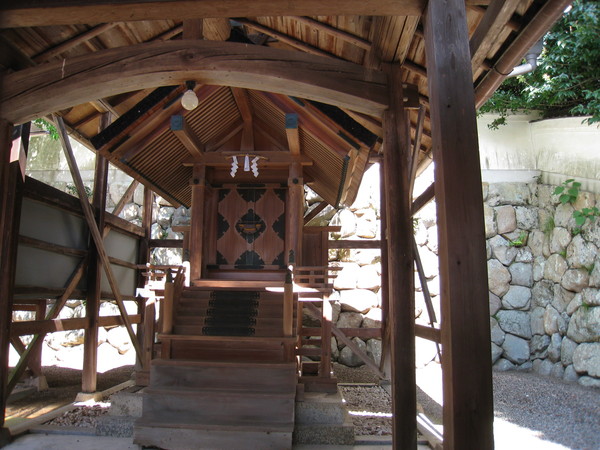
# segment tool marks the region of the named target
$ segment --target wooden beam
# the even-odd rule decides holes
[[[473,73],[478,69],[486,58],[491,49],[497,42],[506,25],[510,20],[517,6],[521,3],[520,0],[492,0],[484,15],[470,39],[471,64]]]
[[[308,26],[312,29],[315,29],[322,32],[356,46],[365,50],[370,50],[372,44],[367,40],[319,21],[305,16],[295,16],[294,19],[299,22]]]
[[[37,0],[5,0],[0,8],[0,27],[5,28],[58,25],[86,24],[93,20],[97,22],[163,20],[168,18],[173,20],[196,19],[208,17],[239,17],[306,15],[316,16],[339,15],[403,15],[420,16],[425,6],[425,0],[403,0],[399,1],[383,0],[365,2],[364,0],[346,0],[341,8],[338,2],[325,2],[321,0],[291,0],[281,3],[268,0],[257,0],[250,2],[243,0],[204,0],[200,2],[177,0],[165,2],[148,0],[122,0],[117,3],[106,4],[98,1],[58,0],[45,0],[42,7]]]
[[[202,262],[204,231],[204,210],[206,198],[206,165],[199,163],[193,167],[193,177],[191,181],[192,197],[191,219],[190,238],[190,282],[200,279],[202,275]]]
[[[421,145],[421,140],[423,132],[423,128],[425,117],[425,107],[421,104],[418,111],[417,124],[415,130],[415,137],[413,142],[412,155],[410,160],[409,179],[409,186],[408,197],[412,202],[413,191],[417,173],[418,165],[418,158],[420,153]]]
[[[404,96],[400,65],[386,65],[391,106],[384,116],[384,160],[387,226],[390,311],[389,325],[391,348],[393,419],[393,435],[394,447],[403,449],[416,448],[417,439],[416,424],[416,396],[414,322],[414,262],[411,245],[406,245],[411,241],[413,233],[412,221],[410,217],[409,188],[410,134],[408,112],[404,107]]]
[[[429,2],[425,22],[425,43],[429,77],[428,82],[433,138],[433,153],[435,165],[435,187],[439,241],[439,260],[442,316],[441,333],[442,341],[444,449],[476,448],[484,450],[494,448],[492,380],[489,334],[489,308],[486,299],[488,294],[482,190],[469,41],[464,0],[446,0],[437,2]],[[468,243],[455,238],[460,235],[469,235]]]
[[[374,240],[368,239],[370,240],[328,240],[328,248],[333,249],[377,249],[381,248],[382,241],[378,240]]]
[[[97,387],[97,367],[99,330],[98,325],[101,292],[102,268],[97,249],[91,238],[90,238],[87,280],[86,285],[87,296],[85,306],[88,323],[84,333],[84,346],[82,380],[82,392],[95,392]],[[96,157],[92,204],[96,214],[96,223],[99,230],[105,230],[105,224],[108,178],[108,160],[102,155],[97,152]],[[111,113],[103,113],[100,121],[99,132],[109,126],[111,122]]]
[[[183,239],[150,239],[148,243],[149,248],[183,248]]]
[[[253,151],[254,149],[253,114],[247,91],[245,89],[235,88],[230,88],[244,124],[240,146],[240,151]]]
[[[427,204],[432,201],[435,196],[435,183],[432,183],[418,198],[413,201],[411,208],[411,216],[415,215]]]
[[[198,40],[203,39],[203,19],[184,19],[183,22],[183,34],[182,38],[185,40]]]
[[[0,119],[0,262],[0,332],[0,446],[7,445],[10,441],[10,435],[4,427],[6,401],[10,392],[8,384],[8,360],[11,332],[13,293],[17,252],[17,241],[20,219],[20,209],[22,198],[22,176],[18,159],[18,155],[21,150],[21,138],[16,141],[17,153],[13,152],[13,125]]]
[[[291,155],[296,155],[296,156],[300,154],[300,143],[298,125],[298,113],[287,113],[285,116],[285,127],[289,150]]]
[[[190,127],[188,123],[182,115],[171,116],[171,130],[177,138],[193,157],[201,157],[204,152],[205,148],[204,144],[199,139]]]
[[[46,320],[51,320],[55,319],[74,291],[79,282],[85,273],[87,265],[87,258],[81,260],[72,273],[68,281],[64,290],[51,309],[46,315]],[[34,334],[34,336],[24,353],[20,357],[19,361],[11,373],[7,388],[8,393],[12,391],[22,376],[28,364],[29,360],[36,352],[37,347],[44,338],[46,333]],[[32,334],[30,332],[24,334]]]
[[[203,18],[203,31],[204,39],[210,40],[221,41],[225,41],[229,39],[231,32],[231,25],[228,17],[224,18]]]
[[[115,27],[119,23],[107,23],[95,26],[75,36],[70,38],[65,41],[39,53],[32,58],[36,63],[41,63],[61,54],[84,42],[86,42],[103,33]]]
[[[221,86],[225,85],[274,92],[318,101],[380,117],[388,102],[385,92],[385,77],[381,74],[353,63],[291,51],[229,42],[207,41],[160,41],[104,50],[68,59],[63,68],[63,61],[52,62],[6,75],[0,101],[0,117],[18,123],[95,99],[133,90],[145,89],[170,84],[182,84],[190,78],[202,84]]]
[[[95,221],[94,215],[91,206],[86,198],[84,186],[79,173],[67,133],[64,127],[64,123],[61,117],[55,116],[55,122],[58,126],[59,137],[76,187],[78,192],[86,222],[90,231],[106,276],[112,292],[116,299],[116,302],[121,314],[125,326],[130,337],[138,359],[141,358],[141,349],[132,328],[119,290],[117,281],[113,274],[109,259],[105,249],[102,236]]]
[[[321,201],[314,209],[304,216],[303,221],[304,219],[304,226],[308,223],[321,212],[325,209],[328,204],[326,201]]]
[[[130,202],[132,198],[139,183],[137,180],[132,180],[132,181],[119,201],[113,210],[112,214],[117,216],[121,213],[124,208],[126,204]]]
[[[15,322],[13,330],[11,334],[15,337],[19,336],[33,334],[44,334],[60,331],[65,331],[81,329],[86,329],[88,325],[88,318],[73,318],[71,319],[61,319],[34,321],[27,321]],[[122,316],[103,316],[98,318],[98,326],[104,327],[125,325]],[[135,324],[140,323],[141,318],[140,315],[128,315],[128,322]]]

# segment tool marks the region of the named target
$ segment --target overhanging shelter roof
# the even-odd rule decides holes
[[[424,168],[431,159],[431,126],[429,122],[426,59],[421,15],[426,5],[425,0],[297,1],[282,2],[230,0],[193,2],[172,0],[121,1],[117,4],[84,0],[5,0],[0,7],[0,63],[6,72],[1,94],[0,116],[16,123],[57,111],[76,138],[109,158],[113,163],[176,204],[189,205],[191,169],[188,163],[193,156],[170,128],[171,115],[184,115],[187,126],[204,152],[244,149],[288,152],[290,144],[285,115],[294,112],[298,117],[299,151],[313,162],[305,167],[305,179],[329,204],[350,204],[354,200],[365,167],[380,151],[383,137],[381,115],[386,106],[386,80],[380,69],[383,62],[403,65],[403,81],[415,87],[424,112],[411,111],[412,138],[418,140],[418,162]],[[467,21],[470,35],[474,87],[479,105],[489,96],[503,77],[560,14],[569,1],[497,0],[466,0]],[[179,100],[186,80],[196,80],[200,106],[189,113],[182,109]],[[101,114],[111,112],[115,121],[109,130],[98,132]],[[201,18],[202,34],[197,32]]]

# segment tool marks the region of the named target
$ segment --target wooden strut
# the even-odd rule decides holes
[[[79,282],[85,273],[87,265],[87,255],[79,263],[73,271],[68,280],[64,290],[51,309],[46,315],[45,320],[52,320],[56,318],[66,303],[70,296],[75,290]],[[25,350],[21,354],[19,361],[13,370],[10,376],[7,387],[7,392],[11,392],[14,388],[28,366],[31,355],[36,353],[33,350],[35,345],[45,337],[46,333],[40,333],[34,335],[32,340]],[[124,206],[126,202],[120,201],[113,213],[118,215]],[[103,232],[105,238],[111,231],[111,226],[105,226]]]
[[[62,117],[54,115],[54,121],[57,125],[62,146],[75,184],[77,189],[86,221],[97,249],[98,255],[104,268],[105,273],[118,307],[131,340],[140,364],[142,363],[141,359],[142,351],[133,329],[123,302],[123,299],[118,288],[118,284],[113,273],[108,256],[105,249],[103,239],[96,222],[94,216],[91,206],[88,202],[83,183],[72,150]]]
[[[382,379],[385,378],[384,374],[373,360],[350,339],[335,325],[331,324],[331,332],[346,345],[378,376]],[[317,320],[322,320],[322,314],[316,306],[309,302],[305,302],[304,304]],[[329,345],[329,343],[322,342],[321,345]],[[324,300],[325,302],[329,300]]]

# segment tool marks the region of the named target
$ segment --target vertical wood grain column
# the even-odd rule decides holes
[[[444,398],[444,449],[493,449],[493,409],[487,274],[482,192],[469,43],[464,0],[440,0],[429,2],[426,13],[425,36],[431,120],[439,242],[439,263],[441,290],[441,311],[442,359]]]
[[[96,391],[97,385],[97,358],[98,336],[98,322],[101,293],[102,266],[93,239],[89,239],[90,245],[88,255],[89,260],[88,264],[86,310],[87,327],[84,332],[84,352],[83,359],[82,392],[90,393]],[[96,216],[96,220],[99,230],[104,230],[108,169],[108,160],[98,152],[96,158],[93,196],[92,203]],[[101,119],[100,131],[110,124],[110,114],[104,114]]]
[[[201,164],[196,164],[193,169],[192,186],[192,206],[191,219],[190,242],[190,280],[192,284],[194,280],[200,279],[202,274],[202,254],[204,234],[204,227],[205,191],[205,165]]]
[[[24,168],[27,154],[30,123],[23,125],[17,131],[17,135],[13,142],[13,125],[0,118],[0,403],[0,447],[8,443],[10,433],[4,427],[4,420],[7,398],[10,393],[7,386],[9,373],[8,364],[14,283],[22,199],[24,180]]]
[[[303,222],[303,206],[304,194],[303,190],[302,165],[298,162],[292,162],[289,169],[288,188],[287,203],[286,207],[287,211],[286,249],[285,261],[289,264],[290,251],[293,251],[295,265],[301,265],[302,234]]]
[[[394,447],[401,449],[415,449],[417,444],[416,405],[414,312],[414,286],[412,236],[413,231],[410,210],[409,187],[410,137],[408,113],[404,106],[403,87],[399,65],[388,65],[383,66],[388,75],[390,107],[384,114],[384,162],[388,255],[389,301],[389,321],[392,362],[393,433]]]

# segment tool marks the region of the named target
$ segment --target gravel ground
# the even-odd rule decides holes
[[[600,390],[567,383],[557,379],[524,372],[494,372],[495,432],[496,450],[554,450],[565,449],[600,450]],[[376,385],[378,379],[366,367],[352,368],[334,364],[334,371],[340,383],[349,383],[340,387],[358,435],[391,435],[391,399],[384,389]],[[81,371],[55,367],[44,369],[51,387],[50,392],[40,393],[9,406],[7,412],[20,413],[21,417],[30,416],[52,404],[69,403],[80,389]],[[437,423],[441,423],[441,397],[439,364],[430,364],[426,369],[417,371],[418,388],[418,401],[430,419]],[[94,428],[96,417],[106,413],[108,404],[100,404],[78,408],[51,422],[57,425],[73,425]],[[100,389],[105,389],[128,379],[132,371],[132,366],[125,366],[103,374],[99,384]]]

